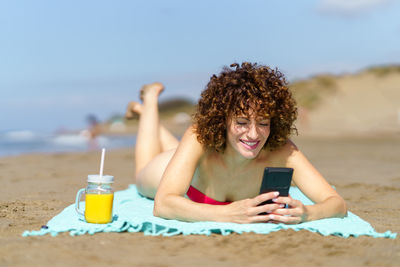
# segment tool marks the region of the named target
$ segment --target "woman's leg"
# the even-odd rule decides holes
[[[158,95],[162,92],[163,88],[162,84],[158,83],[155,83],[143,86],[141,93],[141,98],[143,102],[143,105],[137,102],[130,102],[127,109],[126,116],[128,118],[139,117],[139,126],[137,138],[135,154],[136,158],[136,175],[156,156],[161,153],[175,148],[178,146],[179,142],[168,130],[159,123],[158,108]]]
[[[141,91],[141,97],[143,104],[135,102],[130,102],[127,109],[126,116],[128,118],[139,117],[139,127],[137,135],[137,139],[135,152],[136,162],[136,170],[135,181],[138,191],[143,195],[150,198],[154,198],[156,192],[163,173],[174,152],[174,148],[178,146],[179,142],[172,134],[159,123],[158,108],[158,95],[162,92],[163,88],[162,84],[158,83],[154,83],[149,85],[145,85]]]
[[[161,148],[162,152],[164,152],[173,149],[177,147],[179,143],[178,139],[171,133],[161,124],[159,124],[159,136],[161,144]],[[133,101],[128,104],[128,106],[127,111],[125,116],[129,119],[138,118],[139,118],[142,113],[143,109],[143,105],[137,102]]]
[[[162,84],[156,83],[148,85],[144,85],[141,90],[141,96],[143,103],[142,113],[139,120],[139,126],[137,135],[135,152],[136,168],[136,175],[156,156],[162,152],[160,137],[159,124],[158,101],[158,97],[161,92],[164,88]]]
[[[165,127],[160,124],[160,128],[159,126],[160,132],[160,138],[161,142],[162,152],[168,151],[172,149],[176,149],[178,147],[179,143],[178,139],[168,131]]]

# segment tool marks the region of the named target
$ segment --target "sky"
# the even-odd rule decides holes
[[[50,132],[60,129],[78,129],[86,126],[85,117],[89,114],[93,114],[104,120],[115,114],[123,114],[128,101],[138,101],[140,86],[158,80],[166,86],[160,100],[182,97],[196,102],[212,74],[218,74],[223,67],[235,62],[248,61],[279,68],[292,81],[323,73],[337,74],[358,71],[371,66],[400,63],[400,1],[390,0],[315,0],[293,1],[248,0],[156,1],[152,0],[134,1],[72,0],[68,1],[36,0],[0,1],[0,131],[29,129],[33,131]]]

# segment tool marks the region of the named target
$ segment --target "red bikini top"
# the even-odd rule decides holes
[[[192,186],[190,186],[186,194],[192,201],[200,203],[216,205],[226,205],[232,203],[230,202],[221,202],[213,199],[207,196]]]

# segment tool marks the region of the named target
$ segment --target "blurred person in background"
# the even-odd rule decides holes
[[[86,117],[86,121],[88,124],[88,128],[85,132],[88,138],[88,149],[91,150],[98,150],[99,148],[98,137],[101,133],[101,126],[96,116],[92,114],[90,114]]]

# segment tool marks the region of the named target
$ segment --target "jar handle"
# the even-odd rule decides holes
[[[78,214],[79,215],[83,217],[84,217],[84,212],[79,208],[80,198],[81,200],[81,195],[84,193],[85,189],[86,188],[83,188],[81,189],[77,192],[75,204],[75,209]]]

